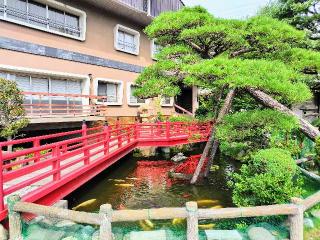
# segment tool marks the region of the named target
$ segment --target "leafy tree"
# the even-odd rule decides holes
[[[307,49],[311,41],[304,31],[300,31],[287,23],[265,16],[259,16],[244,20],[229,20],[217,18],[213,16],[202,7],[186,8],[176,12],[169,12],[161,14],[144,30],[150,39],[157,39],[158,43],[164,47],[157,56],[158,62],[145,69],[135,82],[139,86],[135,93],[139,97],[174,96],[180,93],[180,87],[184,85],[189,86],[195,86],[213,91],[212,102],[224,102],[218,114],[212,114],[216,119],[217,126],[225,114],[229,112],[231,103],[235,97],[239,102],[249,95],[252,101],[258,100],[260,104],[250,104],[247,109],[259,111],[264,108],[274,108],[287,114],[295,115],[288,107],[294,104],[303,102],[313,97],[308,85],[318,73],[320,66],[320,53]],[[219,143],[218,139],[214,139],[215,128],[213,128],[212,134],[202,155],[195,175],[199,174],[199,170],[211,149],[211,156],[215,155]],[[309,137],[314,139],[320,132],[306,121],[299,118],[299,129]],[[242,118],[242,122],[254,125],[251,118]],[[278,130],[282,130],[281,121],[275,121]],[[273,121],[279,116],[276,111],[272,111]],[[242,108],[234,108],[235,112]]]
[[[299,172],[298,168],[291,156],[289,152],[281,149],[273,148],[271,149],[261,150],[252,156],[252,158],[248,164],[242,165],[240,172],[233,175],[233,182],[229,182],[233,189],[233,202],[238,206],[250,206],[274,204],[288,203],[292,197],[299,197],[302,193],[302,180],[297,176]]]
[[[309,33],[311,38],[320,39],[320,0],[278,0],[273,2],[272,2],[267,6],[261,10],[261,14],[270,16],[281,20],[285,20],[285,21],[301,30],[307,30]]]
[[[220,143],[220,148],[223,153],[236,159],[244,160],[248,160],[252,154],[262,149],[277,147],[288,150],[292,153],[297,153],[299,149],[296,141],[291,138],[293,130],[299,129],[297,119],[293,117],[274,110],[267,109],[265,110],[258,110],[239,112],[225,117],[221,123],[217,128],[216,136]]]
[[[6,140],[11,140],[13,136],[17,134],[20,129],[28,125],[28,121],[25,117],[25,111],[22,105],[23,103],[23,97],[15,82],[3,79],[0,78],[0,132],[0,136],[8,139]],[[11,147],[9,147],[8,151],[12,151]]]

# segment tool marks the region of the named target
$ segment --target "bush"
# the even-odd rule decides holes
[[[191,117],[193,116],[183,115],[172,115],[174,116],[170,116],[169,119],[170,122],[191,122],[196,121],[195,118]]]
[[[230,184],[233,188],[233,202],[238,206],[249,206],[266,205],[286,203],[290,201],[291,197],[301,196],[302,192],[302,179],[298,175],[299,171],[297,166],[291,156],[289,152],[281,149],[273,148],[271,149],[261,150],[252,156],[252,157],[248,164],[243,165],[240,169],[240,173],[233,174],[233,180]]]
[[[274,148],[281,148],[289,150],[292,154],[296,154],[300,151],[297,142],[291,138],[294,130],[298,128],[298,123],[296,118],[274,110],[267,109],[265,110],[253,110],[240,112],[226,116],[221,123],[217,127],[216,137],[220,140],[220,148],[223,154],[239,160],[248,160],[250,155],[261,149]]]

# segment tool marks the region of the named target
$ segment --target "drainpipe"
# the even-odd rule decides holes
[[[93,76],[90,72],[88,75],[88,76],[90,80],[89,89],[89,95],[92,96],[94,95],[94,81]],[[94,103],[93,99],[89,98],[89,105],[94,104]]]

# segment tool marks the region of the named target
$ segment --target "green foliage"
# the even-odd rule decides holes
[[[0,78],[0,129],[1,127],[0,136],[3,137],[10,137],[18,133],[19,129],[23,128],[28,125],[28,121],[25,117],[25,111],[22,105],[23,103],[23,97],[20,92],[15,82],[6,80]]]
[[[273,17],[278,19],[283,20],[296,27],[299,29],[304,29],[309,31],[312,38],[317,38],[319,33],[319,27],[318,29],[320,17],[319,6],[319,0],[279,0],[272,2],[266,7],[261,10],[261,14]]]
[[[185,115],[173,115],[171,116],[170,116],[168,120],[170,121],[168,122],[194,122],[195,120],[196,119],[191,116]]]
[[[297,166],[291,156],[289,152],[281,149],[272,148],[272,149],[261,150],[253,155],[249,163],[242,166],[239,173],[233,174],[233,183],[229,183],[233,188],[233,202],[238,206],[249,206],[266,205],[288,203],[292,197],[299,197],[302,193],[302,180],[298,177],[299,171]]]
[[[298,122],[296,118],[289,116],[277,111],[268,109],[266,110],[261,110],[245,111],[226,116],[223,120],[222,123],[217,126],[216,136],[220,142],[220,148],[223,154],[243,161],[248,160],[251,154],[262,149],[273,147],[278,147],[289,150],[293,153],[297,153],[297,147],[294,141],[290,139],[292,131],[298,128]]]

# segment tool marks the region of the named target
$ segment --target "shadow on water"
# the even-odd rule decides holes
[[[232,172],[239,167],[239,164],[233,161],[225,161],[225,159],[219,159],[214,163],[220,167],[210,174],[209,178],[205,180],[198,185],[191,185],[185,181],[177,181],[168,177],[168,172],[172,167],[167,165],[155,166],[143,165],[140,160],[166,160],[164,156],[159,155],[151,158],[136,158],[131,153],[120,161],[100,174],[80,188],[65,198],[69,201],[70,208],[77,206],[76,210],[93,212],[98,211],[100,205],[106,203],[110,203],[114,209],[135,209],[148,208],[171,207],[183,207],[187,201],[215,200],[217,206],[228,207],[233,206],[231,198],[231,194],[230,190],[227,186],[228,174]],[[185,153],[186,157],[199,153],[203,149],[197,149],[192,152]],[[209,208],[214,206],[205,206]]]

